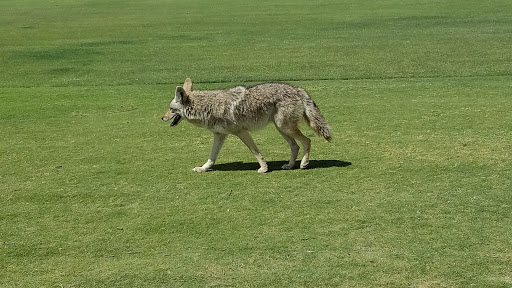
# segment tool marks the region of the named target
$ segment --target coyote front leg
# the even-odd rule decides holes
[[[260,165],[260,167],[258,170],[259,173],[264,173],[268,171],[267,163],[266,162],[263,156],[257,147],[252,138],[248,132],[244,130],[243,130],[235,134],[237,135],[242,141],[250,150],[257,159]]]
[[[203,166],[194,168],[193,171],[198,172],[205,172],[213,166],[217,158],[218,154],[222,147],[224,143],[224,142],[228,135],[226,134],[217,133],[213,133],[214,135],[213,145],[208,159],[206,163]]]

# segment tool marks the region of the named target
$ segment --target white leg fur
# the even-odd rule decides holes
[[[193,168],[193,171],[198,172],[205,172],[210,169],[214,164],[227,136],[229,136],[226,134],[214,133],[214,139],[212,148],[210,153],[209,158],[206,163],[202,166]]]
[[[260,165],[260,167],[258,170],[259,173],[264,173],[268,171],[267,163],[266,162],[263,156],[257,147],[252,138],[248,132],[244,130],[242,130],[236,134],[242,141],[250,150],[257,159]]]
[[[300,167],[301,169],[305,169],[308,165],[309,164],[309,160],[311,144],[311,140],[305,136],[301,133],[302,137],[299,137],[299,140],[302,144],[304,149],[303,153],[303,157],[301,161]]]

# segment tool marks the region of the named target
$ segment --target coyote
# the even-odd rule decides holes
[[[249,87],[239,86],[230,89],[220,90],[193,90],[191,79],[187,78],[182,86],[176,87],[174,99],[170,102],[169,109],[162,118],[163,122],[172,120],[171,126],[176,126],[184,119],[197,126],[205,128],[213,133],[213,145],[207,162],[200,167],[192,168],[196,172],[205,172],[213,166],[220,150],[227,136],[233,134],[239,137],[255,156],[260,166],[258,173],[264,173],[268,171],[267,163],[248,132],[265,127],[268,123],[273,122],[278,131],[291,147],[291,157],[288,163],[282,166],[282,169],[292,169],[295,164],[299,149],[295,139],[301,142],[304,150],[300,168],[305,169],[309,163],[310,145],[311,140],[302,134],[299,128],[299,122],[304,118],[313,131],[327,140],[331,140],[330,128],[316,104],[303,89],[282,83],[265,83]]]

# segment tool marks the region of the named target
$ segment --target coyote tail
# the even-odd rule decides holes
[[[307,92],[300,88],[299,89],[300,93],[303,97],[302,98],[305,110],[305,118],[307,122],[313,131],[318,135],[324,138],[328,141],[331,141],[331,133],[330,128],[327,122],[321,113],[317,105],[316,104],[307,93]]]

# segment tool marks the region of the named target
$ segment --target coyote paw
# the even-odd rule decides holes
[[[205,172],[208,170],[201,167],[196,167],[192,169],[192,171],[197,172]]]
[[[306,169],[309,163],[309,161],[305,162],[301,162],[300,167],[302,169]]]
[[[266,173],[268,171],[268,167],[261,167],[258,169],[258,173]]]
[[[281,168],[285,170],[291,170],[294,166],[295,165],[286,164],[281,167]]]

